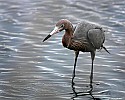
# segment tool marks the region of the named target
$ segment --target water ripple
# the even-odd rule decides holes
[[[42,42],[43,38],[49,34],[54,27],[54,25],[58,20],[62,18],[66,18],[73,22],[74,27],[79,21],[86,20],[98,23],[103,26],[106,31],[106,38],[105,47],[109,50],[111,54],[107,54],[103,49],[101,52],[97,52],[94,63],[94,85],[93,96],[101,100],[124,100],[125,90],[124,92],[125,84],[125,78],[123,77],[125,72],[124,66],[125,64],[125,33],[125,16],[124,18],[125,10],[124,0],[115,1],[117,0],[105,0],[101,1],[97,0],[88,0],[90,1],[82,0],[70,0],[58,1],[48,0],[44,1],[38,0],[33,1],[27,0],[15,0],[11,1],[7,0],[1,0],[0,3],[0,57],[0,99],[3,100],[9,99],[18,100],[16,99],[22,100],[39,99],[37,100],[45,99],[60,100],[71,99],[72,95],[68,93],[73,93],[71,86],[71,81],[74,59],[74,52],[66,49],[62,47],[61,39],[63,35],[63,32],[50,38],[47,42]],[[77,64],[75,81],[76,91],[88,90],[90,70],[91,66],[91,58],[89,53],[80,53]],[[88,96],[80,96],[75,99],[84,100],[90,100],[92,96],[86,95]]]

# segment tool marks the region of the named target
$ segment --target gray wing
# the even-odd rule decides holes
[[[103,44],[105,39],[104,30],[101,29],[103,28],[98,25],[94,23],[86,21],[82,21],[81,23],[77,24],[77,25],[74,32],[74,40],[79,41],[80,41],[84,44],[85,43],[90,44],[90,42],[92,46],[96,48],[94,49],[99,49],[102,45]]]
[[[104,30],[103,30],[100,28],[96,28],[94,29],[90,29],[88,32],[88,38],[92,45],[97,49],[99,49],[101,47],[105,40]]]
[[[90,29],[101,28],[101,27],[91,22],[85,21],[81,21],[83,22],[78,23],[76,27],[75,26],[74,35],[74,39],[76,39],[76,40],[83,37],[87,39],[87,34]]]

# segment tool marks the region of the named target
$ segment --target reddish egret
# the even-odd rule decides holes
[[[103,46],[103,44],[105,40],[105,36],[104,32],[106,32],[98,25],[85,21],[82,22],[77,24],[75,28],[73,28],[73,26],[71,22],[69,20],[65,19],[62,19],[58,21],[54,29],[43,41],[43,42],[49,38],[53,35],[62,31],[65,30],[64,37],[63,35],[62,42],[63,46],[71,50],[74,50],[75,52],[75,59],[73,73],[72,84],[75,76],[75,70],[78,56],[80,51],[83,52],[89,52],[91,53],[91,57],[92,63],[90,77],[90,87],[92,86],[93,74],[93,64],[95,56],[95,53],[96,49],[102,49],[102,48],[109,53],[107,49]]]

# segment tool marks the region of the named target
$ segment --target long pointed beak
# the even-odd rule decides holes
[[[47,40],[47,39],[51,37],[50,33],[49,35],[44,38],[43,42]]]
[[[59,32],[59,28],[57,27],[55,27],[53,31],[46,37],[44,38],[43,43],[45,41],[53,35]]]

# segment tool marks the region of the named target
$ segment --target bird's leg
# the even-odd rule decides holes
[[[93,64],[95,56],[95,52],[91,52],[92,65],[91,67],[90,80],[90,88],[93,88],[92,84],[93,76]]]
[[[73,92],[75,95],[76,98],[77,94],[75,90],[74,83],[75,85],[74,81],[75,75],[75,71],[77,60],[79,53],[79,51],[75,51],[75,58],[74,67],[72,75],[72,88]]]
[[[74,84],[75,72],[75,71],[77,60],[79,53],[79,51],[75,51],[75,58],[74,67],[72,75],[72,88]]]

